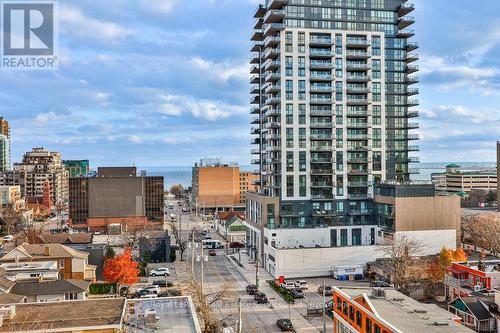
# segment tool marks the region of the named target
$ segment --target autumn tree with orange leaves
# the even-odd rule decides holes
[[[460,248],[456,250],[447,249],[443,247],[439,254],[433,260],[430,264],[428,268],[428,276],[431,281],[436,283],[443,282],[446,273],[446,269],[450,267],[453,262],[462,262],[467,260],[467,257],[464,251]]]
[[[130,285],[139,282],[139,273],[138,262],[136,262],[132,259],[131,248],[125,250],[122,254],[115,256],[114,258],[106,259],[104,266],[103,273],[104,277],[106,281],[121,284]]]

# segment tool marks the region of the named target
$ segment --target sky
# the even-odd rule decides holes
[[[55,72],[0,71],[0,113],[11,122],[13,162],[20,161],[23,153],[36,146],[42,146],[52,151],[60,151],[65,159],[89,159],[92,165],[188,166],[204,157],[222,157],[226,162],[235,161],[245,165],[250,162],[249,81],[250,37],[257,0],[60,0],[60,68]],[[500,1],[482,0],[414,0],[416,9],[412,14],[416,19],[414,41],[419,43],[420,88],[420,162],[463,161],[495,161],[495,141],[500,139]]]

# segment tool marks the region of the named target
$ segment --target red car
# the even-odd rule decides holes
[[[216,251],[212,249],[210,250],[209,250],[208,254],[211,256],[216,256]]]

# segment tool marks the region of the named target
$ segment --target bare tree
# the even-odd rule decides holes
[[[179,228],[178,228],[176,223],[167,223],[170,228],[173,236],[179,249],[180,256],[180,260],[184,262],[184,253],[186,250],[188,246],[189,241],[189,237],[187,235],[183,235]]]
[[[415,276],[421,275],[414,274],[419,271],[419,260],[418,256],[422,254],[422,244],[404,234],[396,234],[392,239],[388,240],[378,249],[383,253],[384,259],[381,261],[385,271],[389,274],[396,288],[404,292],[408,292],[408,288],[411,283],[415,281]]]
[[[490,251],[491,254],[495,255],[500,253],[500,213],[491,213],[493,214],[470,215],[462,215],[462,235],[464,243],[471,243],[472,245],[480,247]]]
[[[196,305],[197,313],[203,324],[204,328],[203,332],[206,333],[218,332],[221,326],[220,322],[213,312],[212,306],[218,303],[229,299],[232,288],[232,283],[224,283],[215,293],[205,294],[198,283],[193,279],[189,284],[190,292]]]
[[[182,185],[180,184],[175,184],[177,185],[172,185],[170,188],[170,193],[176,197],[177,198],[183,197],[182,196],[184,192],[184,189]]]
[[[21,232],[19,236],[23,238],[23,241],[25,241],[31,244],[34,244],[39,236],[44,232],[44,223],[42,222],[37,222],[32,220],[25,223]]]
[[[4,230],[10,235],[15,234],[21,229],[22,219],[22,212],[16,208],[15,204],[7,204],[6,206],[0,209],[0,214],[3,224]]]

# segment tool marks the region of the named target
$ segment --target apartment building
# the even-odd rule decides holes
[[[461,318],[448,312],[434,304],[423,304],[395,290],[386,288],[341,288],[333,287],[333,300],[331,308],[333,313],[334,333],[357,333],[362,332],[385,333],[419,333],[423,332],[444,333],[472,333],[473,331],[460,324]]]
[[[69,211],[70,223],[73,228],[97,231],[106,231],[109,225],[121,225],[123,229],[148,227],[155,228],[160,228],[164,221],[164,177],[150,176],[137,176],[136,167],[126,167],[124,168],[99,168],[97,177],[85,177],[69,178]]]
[[[70,178],[75,177],[83,177],[87,176],[90,171],[90,167],[89,160],[66,160],[63,162],[66,169]]]
[[[33,148],[32,151],[24,154],[22,162],[14,164],[14,170],[3,173],[0,177],[0,185],[8,186],[19,185],[23,196],[28,200],[39,201],[43,201],[44,189],[49,189],[51,202],[55,205],[64,204],[68,199],[68,177],[59,152],[50,152],[44,148]]]
[[[450,164],[446,166],[446,171],[442,173],[434,173],[431,175],[433,183],[436,185],[436,190],[454,193],[466,194],[469,193],[473,190],[497,190],[498,185],[497,180],[497,172],[490,170],[462,171],[459,165],[455,164]]]
[[[9,122],[0,115],[0,172],[5,172],[11,169],[11,156],[10,135],[10,131]]]
[[[240,202],[239,202],[241,206],[245,206],[246,198],[246,192],[254,192],[258,191],[259,187],[258,183],[259,183],[259,175],[251,172],[240,171]]]
[[[24,209],[25,203],[21,194],[21,189],[19,185],[16,186],[0,186],[0,207],[4,208],[8,207],[12,207],[16,210]]]

